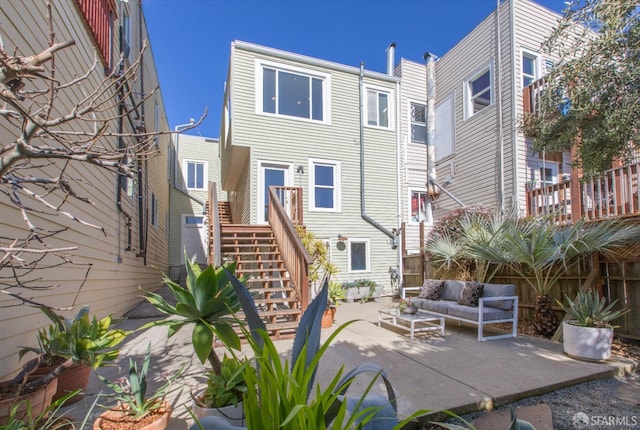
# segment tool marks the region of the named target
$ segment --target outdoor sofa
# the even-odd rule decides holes
[[[518,308],[518,298],[515,294],[515,286],[511,284],[487,284],[454,280],[433,280],[427,279],[421,287],[408,287],[403,289],[402,298],[407,299],[407,291],[419,291],[418,296],[411,296],[411,304],[415,305],[420,309],[436,315],[466,323],[477,325],[478,329],[478,340],[483,341],[517,336]],[[484,325],[499,323],[512,322],[512,333],[489,336],[484,336]]]

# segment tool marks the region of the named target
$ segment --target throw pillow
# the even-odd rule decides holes
[[[459,304],[474,307],[478,307],[479,299],[483,293],[484,285],[480,283],[474,282],[466,282],[464,287],[461,293],[460,298],[458,301]]]
[[[445,281],[437,280],[425,280],[425,281],[418,296],[420,298],[432,300],[440,300],[441,295],[444,289]]]

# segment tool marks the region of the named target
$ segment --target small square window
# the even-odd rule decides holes
[[[390,111],[389,100],[390,98],[389,93],[371,89],[367,89],[367,101],[366,105],[367,109],[367,125],[376,127],[389,128],[390,120]]]
[[[426,220],[426,210],[427,192],[423,190],[411,190],[410,193],[410,221],[413,223],[418,223]]]
[[[340,165],[336,162],[315,160],[311,160],[310,165],[310,197],[309,202],[310,206],[310,210],[319,211],[340,211]]]
[[[411,138],[411,142],[425,144],[426,142],[426,105],[412,102],[410,105],[410,120]]]
[[[198,161],[184,160],[184,178],[187,190],[205,190],[207,185],[207,175],[208,163],[203,161]]]
[[[492,82],[491,67],[486,68],[467,81],[465,83],[465,118],[469,118],[489,106],[493,103],[492,86]]]

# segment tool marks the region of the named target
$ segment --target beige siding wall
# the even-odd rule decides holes
[[[100,317],[109,314],[120,316],[140,300],[140,288],[155,289],[161,286],[160,270],[167,270],[168,248],[166,235],[168,207],[168,186],[166,174],[166,159],[168,151],[168,137],[161,137],[153,150],[154,156],[141,164],[148,174],[142,188],[143,200],[150,206],[149,200],[152,192],[157,196],[159,205],[157,228],[149,227],[146,243],[148,251],[145,258],[137,256],[139,249],[137,192],[132,200],[123,195],[123,207],[132,217],[134,250],[125,251],[126,235],[125,216],[116,208],[117,180],[115,175],[100,169],[71,163],[65,174],[79,180],[73,186],[76,192],[91,199],[93,206],[71,199],[65,203],[64,208],[85,221],[102,227],[105,233],[60,216],[33,217],[41,227],[52,229],[70,228],[49,242],[50,246],[77,246],[77,250],[69,252],[71,259],[79,264],[51,269],[41,274],[44,283],[57,287],[45,292],[24,294],[53,306],[76,306],[65,315],[76,313],[79,305],[88,305]],[[46,47],[48,35],[45,5],[41,2],[8,2],[0,9],[1,35],[7,53],[17,51],[25,55],[39,52]],[[64,82],[84,73],[94,60],[93,44],[72,0],[53,2],[54,29],[57,41],[75,39],[76,45],[60,53],[56,58],[56,78]],[[12,303],[4,294],[0,299],[0,305],[4,310],[0,319],[0,377],[5,377],[19,369],[17,350],[19,346],[36,345],[36,330],[47,322],[38,310],[28,307],[5,307]],[[0,236],[9,238],[25,236],[25,225],[20,216],[2,194],[0,205],[3,216],[0,222]],[[158,130],[168,130],[160,93],[145,103],[146,126],[151,130],[156,128],[154,100],[159,102]],[[145,86],[147,90],[159,85],[149,50],[145,56]],[[71,97],[61,98],[52,115],[69,110],[74,99],[83,96],[79,86]],[[83,85],[86,92],[104,78],[103,66],[98,65],[97,69]],[[0,132],[5,136],[16,136],[16,128],[0,119]],[[130,1],[133,35],[137,35],[137,1]],[[117,145],[116,138],[104,138],[101,144],[108,147]],[[55,173],[55,168],[32,172],[39,176]],[[84,283],[84,277],[89,267],[88,277]],[[149,216],[145,209],[143,217]]]
[[[538,4],[528,0],[520,0],[515,3],[514,15],[515,31],[515,45],[514,60],[516,73],[514,74],[516,119],[522,114],[523,99],[522,94],[523,85],[521,72],[522,68],[522,51],[539,54],[539,75],[544,77],[546,60],[556,61],[556,59],[542,52],[541,45],[546,40],[557,23],[560,16]],[[539,159],[538,154],[534,154],[521,133],[516,133],[516,145],[520,149],[517,160],[519,172],[518,181],[518,201],[521,208],[526,208],[525,189],[525,182],[532,179],[531,174],[531,168]],[[566,173],[570,173],[570,166],[565,166]]]
[[[233,107],[231,122],[233,145],[251,147],[249,162],[245,165],[246,177],[242,177],[232,195],[236,209],[242,211],[241,222],[258,223],[260,195],[259,164],[265,162],[292,166],[292,185],[303,187],[305,225],[322,238],[330,239],[332,244],[332,258],[340,270],[336,280],[343,281],[361,278],[373,279],[388,286],[388,267],[397,263],[397,251],[392,250],[387,236],[360,218],[360,175],[359,72],[357,68],[334,67],[328,62],[306,61],[305,57],[278,56],[275,50],[269,55],[242,48],[237,43],[233,50],[231,80]],[[325,75],[330,82],[330,120],[323,124],[290,118],[271,116],[256,112],[256,69],[260,61],[268,61],[284,67],[296,67],[308,71]],[[397,226],[396,145],[395,110],[392,115],[393,127],[389,131],[365,127],[364,134],[366,211],[369,216],[389,230]],[[340,164],[340,211],[327,213],[309,210],[309,177],[312,160],[323,160]],[[370,270],[365,273],[349,273],[347,269],[347,251],[336,250],[338,233],[350,238],[368,240],[370,244]],[[390,78],[367,73],[364,83],[389,92],[395,109],[395,82]],[[294,173],[298,166],[304,167],[304,173]]]

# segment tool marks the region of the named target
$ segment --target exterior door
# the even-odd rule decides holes
[[[206,228],[204,222],[204,217],[200,215],[184,214],[182,215],[181,236],[181,250],[186,250],[186,254],[189,259],[191,259],[195,256],[197,262],[201,264],[207,264],[206,245],[206,237],[207,239]],[[181,261],[184,266],[185,260],[185,253],[181,251]]]
[[[292,169],[291,165],[282,165],[270,163],[260,163],[260,183],[258,214],[258,223],[264,224],[268,222],[269,186],[290,186],[292,182],[291,177],[291,173]]]

